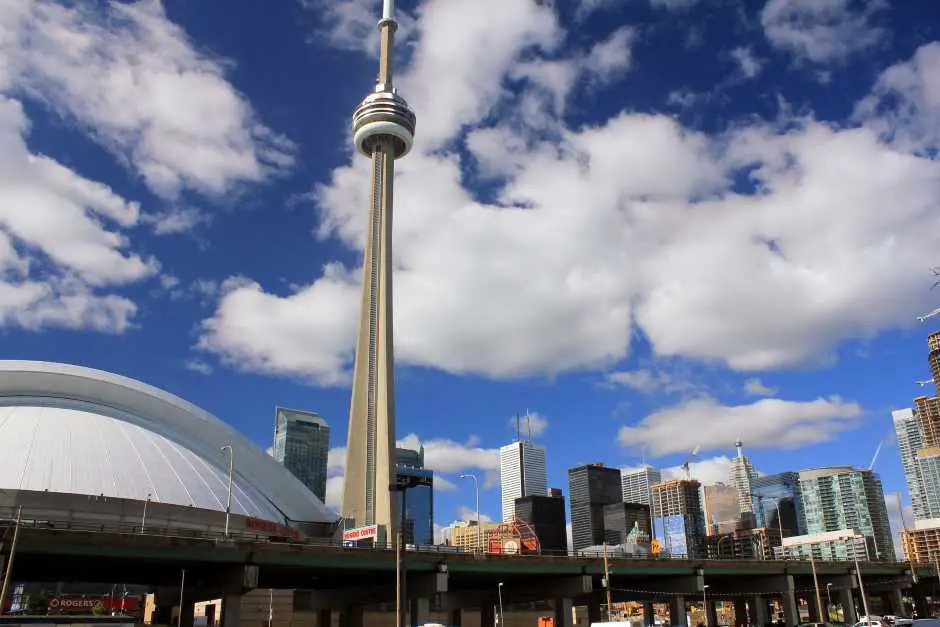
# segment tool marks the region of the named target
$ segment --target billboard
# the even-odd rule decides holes
[[[685,517],[681,515],[654,518],[655,536],[659,541],[661,545],[663,553],[675,556],[689,556],[689,550]]]
[[[375,539],[378,535],[378,525],[370,525],[346,530],[343,533],[343,542],[355,542],[367,539]]]

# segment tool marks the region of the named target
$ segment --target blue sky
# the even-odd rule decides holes
[[[456,478],[463,471],[490,477],[482,496],[484,514],[498,515],[495,448],[513,438],[512,415],[532,411],[535,439],[547,445],[551,485],[567,488],[566,468],[584,462],[675,467],[693,447],[702,447],[694,474],[708,482],[725,478],[735,438],[742,438],[756,468],[767,473],[833,463],[868,465],[879,442],[891,436],[890,410],[908,406],[926,375],[926,325],[914,318],[940,304],[929,268],[940,264],[940,11],[930,3],[838,0],[566,0],[401,0],[398,86],[419,116],[415,151],[399,163],[395,222],[398,433],[409,444],[423,441],[438,475],[437,520],[446,525],[474,501],[470,485]],[[339,495],[366,203],[367,163],[351,154],[348,117],[375,80],[375,3],[356,0],[94,3],[7,0],[0,5],[0,299],[4,357],[74,362],[132,376],[192,400],[268,447],[275,404],[319,410],[334,428],[329,501]],[[889,492],[904,488],[896,447],[887,446],[876,464]]]

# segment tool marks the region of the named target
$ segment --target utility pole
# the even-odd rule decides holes
[[[907,531],[906,518],[903,508],[901,491],[895,493],[902,524],[902,547],[905,551],[906,557],[911,568],[913,584],[918,582],[917,570],[913,560],[913,556],[907,554],[907,549],[904,540]]]
[[[604,569],[607,610],[607,616],[608,622],[612,622],[612,610],[611,587],[609,572],[608,557],[608,547],[606,541],[604,543]]]
[[[815,562],[814,551],[813,545],[810,545],[810,550],[811,566],[816,598],[818,617],[819,622],[823,622],[823,614],[821,597]]]
[[[2,587],[0,587],[0,614],[2,614],[9,588],[11,583],[13,563],[17,546],[22,513],[22,504],[17,508],[17,513],[12,541],[10,551],[8,558]]]

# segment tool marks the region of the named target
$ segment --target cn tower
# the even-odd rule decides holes
[[[394,17],[394,0],[384,0],[382,17],[378,24],[380,35],[379,72],[375,88],[354,111],[352,129],[356,150],[371,159],[371,187],[369,215],[364,252],[362,292],[350,410],[342,515],[357,526],[378,525],[389,540],[395,536],[397,517],[389,488],[394,480],[395,416],[392,293],[392,233],[394,162],[408,153],[412,147],[416,120],[415,114],[393,86],[393,46],[397,23]]]

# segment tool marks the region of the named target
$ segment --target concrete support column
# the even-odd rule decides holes
[[[735,627],[742,627],[748,624],[748,617],[746,601],[742,597],[734,600]]]
[[[706,605],[705,612],[707,612],[708,622],[709,627],[718,627],[719,623],[718,621],[717,606],[720,601],[708,601]]]
[[[480,627],[495,627],[496,623],[496,607],[491,604],[486,604],[481,607],[480,614],[481,614],[480,621]]]
[[[364,623],[363,608],[360,606],[350,606],[343,609],[340,614],[340,627],[363,627]]]
[[[851,587],[841,587],[838,592],[838,602],[842,608],[844,616],[844,622],[848,625],[853,625],[859,620],[856,611]]]
[[[904,607],[902,590],[899,588],[895,588],[886,594],[886,599],[890,608],[890,613],[896,616],[905,616],[907,613]]]
[[[604,616],[601,608],[601,604],[599,600],[592,599],[587,602],[588,625],[605,621],[607,616]]]
[[[683,626],[687,626],[686,605],[685,598],[682,596],[673,596],[669,602],[669,608],[670,624],[672,627]]]
[[[750,607],[750,619],[752,624],[758,627],[763,627],[768,624],[768,605],[767,600],[760,596],[755,596],[751,598]],[[854,624],[855,620],[851,622]]]
[[[647,627],[653,627],[655,624],[655,612],[654,603],[650,601],[643,602],[643,624]]]
[[[912,593],[914,604],[913,610],[917,618],[926,618],[929,614],[929,610],[926,595],[923,586],[919,585],[912,588]]]
[[[787,627],[795,627],[800,624],[798,608],[794,590],[791,588],[782,593],[781,598],[784,614],[784,619]]]
[[[170,625],[173,619],[172,618],[174,606],[172,605],[156,605],[151,616],[151,623],[161,625]]]
[[[429,622],[430,606],[430,598],[426,597],[418,597],[410,599],[410,615],[407,625],[422,625]]]
[[[569,597],[568,599],[554,599],[555,627],[574,627],[573,612],[573,605],[572,601]]]
[[[241,615],[241,606],[242,596],[239,594],[228,593],[223,596],[220,620],[221,627],[240,627]]]
[[[462,611],[460,608],[451,610],[450,615],[450,627],[461,627],[462,623]]]
[[[332,611],[329,609],[322,609],[317,612],[316,627],[332,627]]]
[[[183,605],[179,608],[178,627],[193,627],[194,623],[194,613],[195,609],[194,607],[195,603],[191,600],[187,601],[184,596]]]

